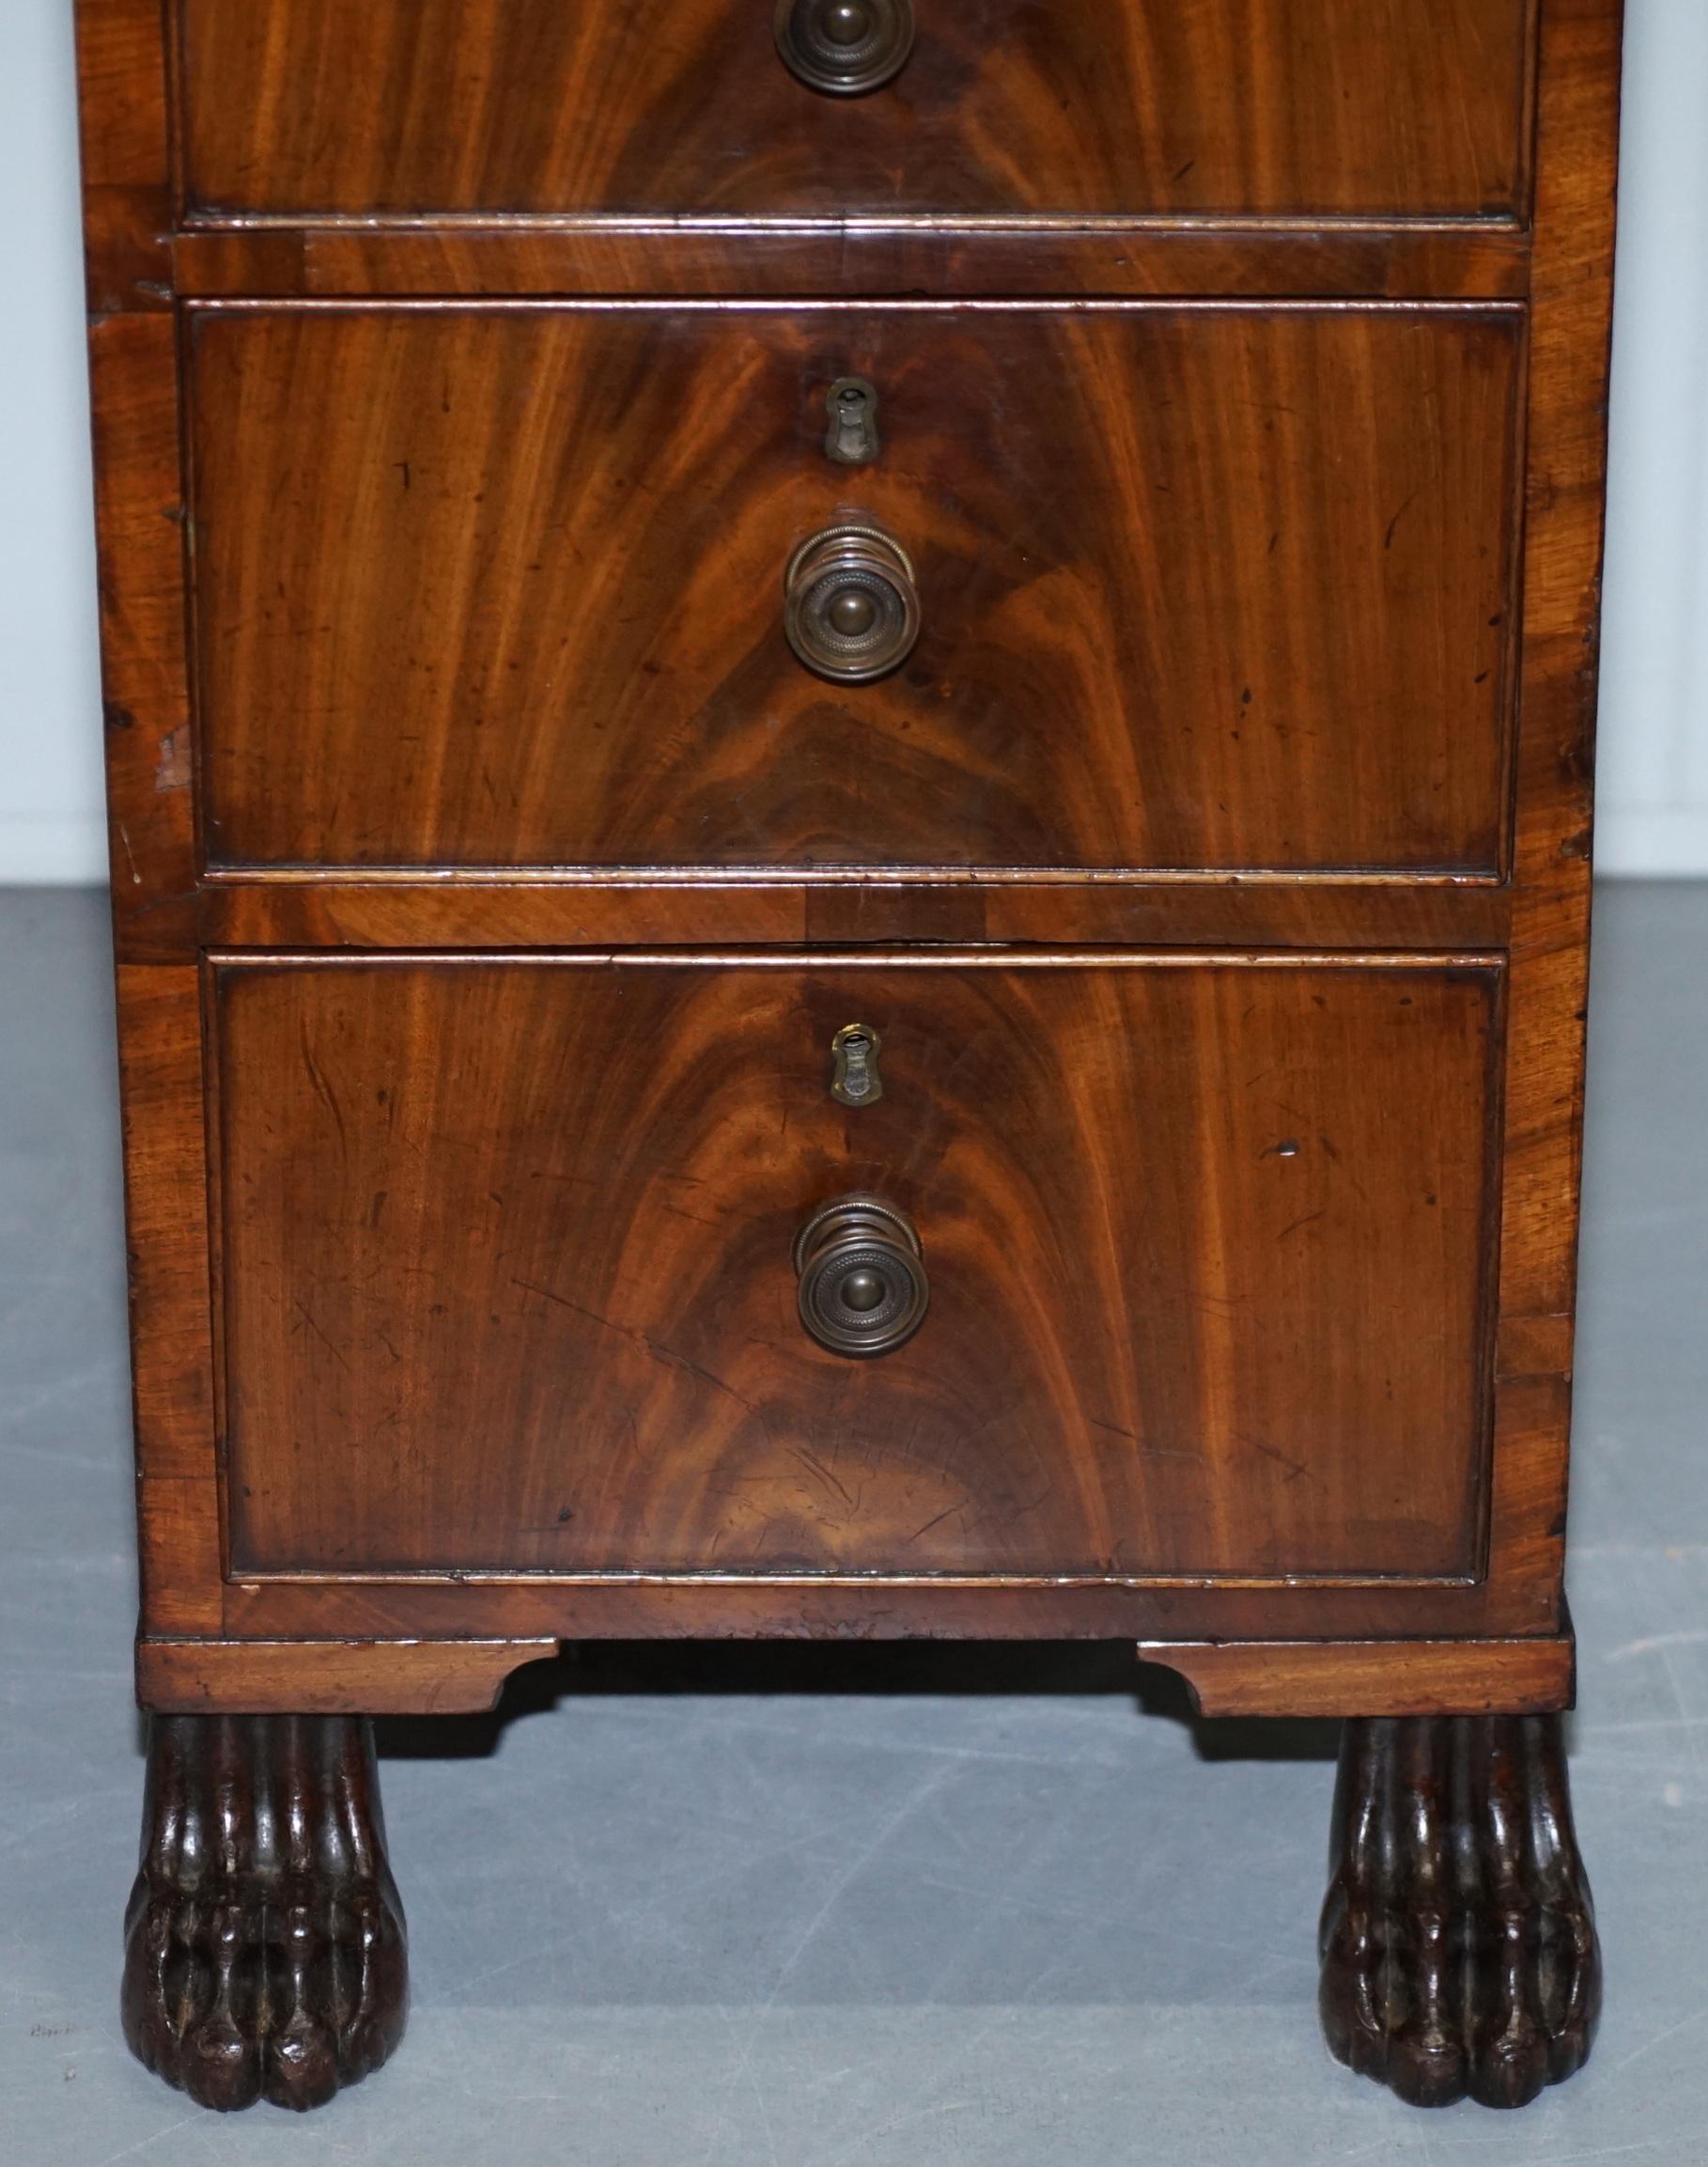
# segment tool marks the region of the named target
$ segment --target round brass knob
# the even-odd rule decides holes
[[[911,1337],[924,1317],[930,1294],[918,1235],[907,1214],[875,1195],[856,1193],[822,1206],[802,1226],[794,1244],[800,1317],[811,1337],[829,1351],[851,1357],[889,1353]]]
[[[777,0],[773,27],[779,51],[789,70],[806,86],[830,95],[857,95],[883,86],[900,71],[911,52],[915,32],[911,0]]]
[[[879,530],[845,523],[815,534],[795,552],[785,573],[784,631],[798,658],[817,674],[839,682],[863,682],[881,677],[897,666],[911,650],[920,633],[920,604],[911,560],[901,545]]]

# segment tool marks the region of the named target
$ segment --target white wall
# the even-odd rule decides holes
[[[100,766],[100,725],[74,116],[70,0],[0,0],[0,227],[7,235],[8,277],[0,293],[0,881],[95,881],[105,878]]]
[[[1627,75],[1597,855],[1604,871],[1708,874],[1708,0],[1628,0]],[[104,875],[76,187],[70,0],[0,0],[0,227],[8,237],[8,273],[0,336],[0,881],[92,881]]]
[[[1627,0],[1626,68],[1598,786],[1597,863],[1604,870],[1708,876],[1708,0]]]

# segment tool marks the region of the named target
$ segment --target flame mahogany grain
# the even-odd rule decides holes
[[[1500,861],[1514,602],[1515,410],[1523,314],[1508,306],[984,308],[535,307],[196,308],[190,340],[200,704],[209,852],[236,865],[925,865],[1497,870]],[[831,686],[798,663],[782,634],[784,567],[807,534],[852,511],[898,538],[916,562],[924,627],[909,661],[877,684]],[[869,468],[836,468],[822,456],[826,388],[849,373],[879,386],[884,449]]]
[[[365,1713],[487,1706],[505,1675],[567,1635],[1120,1635],[1180,1669],[1218,1710],[1350,1715],[1324,1926],[1322,2010],[1334,2050],[1409,2097],[1517,2101],[1584,2057],[1599,1972],[1554,1717],[1573,1690],[1563,1565],[1621,0],[921,0],[918,53],[893,89],[847,105],[801,92],[770,51],[769,5],[724,0],[77,0],[136,1392],[143,1703],[161,1707],[125,1980],[132,2044],[200,2099],[310,2102],[380,2061],[402,2023],[402,1922],[383,1863]],[[822,382],[879,374],[890,450],[857,480],[935,567],[918,666],[855,710],[783,677],[771,634],[783,550],[823,521]],[[814,1372],[789,1313],[784,1255],[799,1211],[869,1177],[919,1214],[939,1291],[918,1364]],[[823,1093],[825,1045],[857,983],[899,1028],[885,1100],[846,1119]]]
[[[178,198],[157,0],[79,0],[114,851],[134,1262],[145,1629],[178,1647],[185,1678],[203,1642],[222,1652],[207,1692],[234,1705],[249,1642],[268,1643],[270,1692],[280,1685],[279,1645],[548,1635],[622,1625],[630,1631],[1100,1630],[1262,1642],[1405,1637],[1426,1692],[1432,1646],[1560,1633],[1594,673],[1620,14],[1618,0],[1547,0],[1537,27],[1534,226],[1488,228],[1525,256],[1523,602],[1507,880],[1470,884],[1216,878],[976,882],[924,865],[910,881],[559,881],[554,869],[460,881],[437,865],[327,875],[199,874],[196,785],[208,748],[189,695],[178,348],[163,252]],[[1498,1107],[1498,1288],[1489,1330],[1497,1348],[1483,1576],[1468,1583],[1078,1590],[1021,1585],[898,1593],[634,1582],[604,1592],[524,1579],[419,1584],[246,1582],[227,1577],[217,1405],[216,1279],[199,1115],[206,1080],[196,975],[203,949],[224,943],[480,946],[923,939],[1495,949],[1504,953],[1507,1023]],[[953,264],[974,291],[986,228],[925,217],[898,256],[849,247],[826,273],[822,232],[801,227],[802,289]],[[1392,245],[1448,251],[1407,257],[1424,292],[1453,260],[1454,230],[1323,228],[1325,276],[1344,281],[1368,247],[1370,290],[1392,291]],[[1155,228],[1200,280],[1219,282],[1231,250],[1266,269],[1316,229]],[[671,252],[620,223],[606,234],[624,286],[667,302]],[[333,226],[319,290],[365,292],[361,249],[389,233]],[[531,250],[551,229],[519,226],[495,289],[525,291],[554,274]],[[267,230],[191,237],[231,243],[287,277],[303,243]],[[511,242],[492,227],[445,229],[442,291],[457,293],[465,239],[497,262]],[[739,220],[693,277],[740,292]],[[1110,289],[1119,289],[1125,242],[1081,222],[1073,245],[1109,248]],[[437,243],[431,221],[389,232],[418,249],[418,288]],[[557,262],[574,275],[575,233],[565,228]]]
[[[187,200],[198,213],[638,212],[753,214],[1204,212],[1514,215],[1523,205],[1530,0],[1138,0],[1114,8],[1105,0],[919,0],[913,57],[891,87],[853,101],[814,95],[790,77],[774,50],[769,0],[416,0],[398,9],[362,0],[271,0],[266,8],[179,0]]]
[[[536,1571],[1470,1578],[1479,1566],[1485,1423],[1484,1269],[1498,976],[1487,968],[1279,959],[1004,963],[969,959],[306,962],[219,968],[216,974],[232,1559],[238,1574],[468,1568]],[[889,1196],[920,1228],[933,1291],[927,1319],[907,1347],[862,1364],[823,1352],[796,1317],[790,1240],[817,1205],[852,1190]],[[857,1020],[881,1035],[883,1099],[853,1111],[830,1097],[831,1037]]]

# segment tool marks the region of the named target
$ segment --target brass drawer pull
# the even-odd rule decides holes
[[[855,96],[883,86],[902,70],[912,49],[916,28],[910,0],[778,0],[773,22],[779,54],[793,75],[809,88],[831,95]]]
[[[911,560],[899,543],[879,530],[858,524],[838,524],[813,536],[795,552],[785,573],[784,630],[797,657],[815,673],[840,682],[867,682],[894,669],[912,649],[921,630],[920,603]]]
[[[851,1357],[889,1353],[909,1339],[924,1319],[930,1297],[918,1233],[905,1212],[876,1196],[857,1193],[823,1206],[802,1225],[794,1244],[800,1318],[811,1336],[829,1351]]]

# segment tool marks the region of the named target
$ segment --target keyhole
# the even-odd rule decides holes
[[[874,386],[862,378],[837,379],[825,396],[830,426],[825,444],[826,454],[838,463],[854,465],[865,463],[877,458],[879,448],[877,422],[877,395]]]
[[[877,1068],[880,1039],[869,1026],[848,1025],[838,1032],[832,1041],[833,1069],[831,1094],[843,1104],[852,1106],[869,1105],[882,1096],[882,1084]]]

